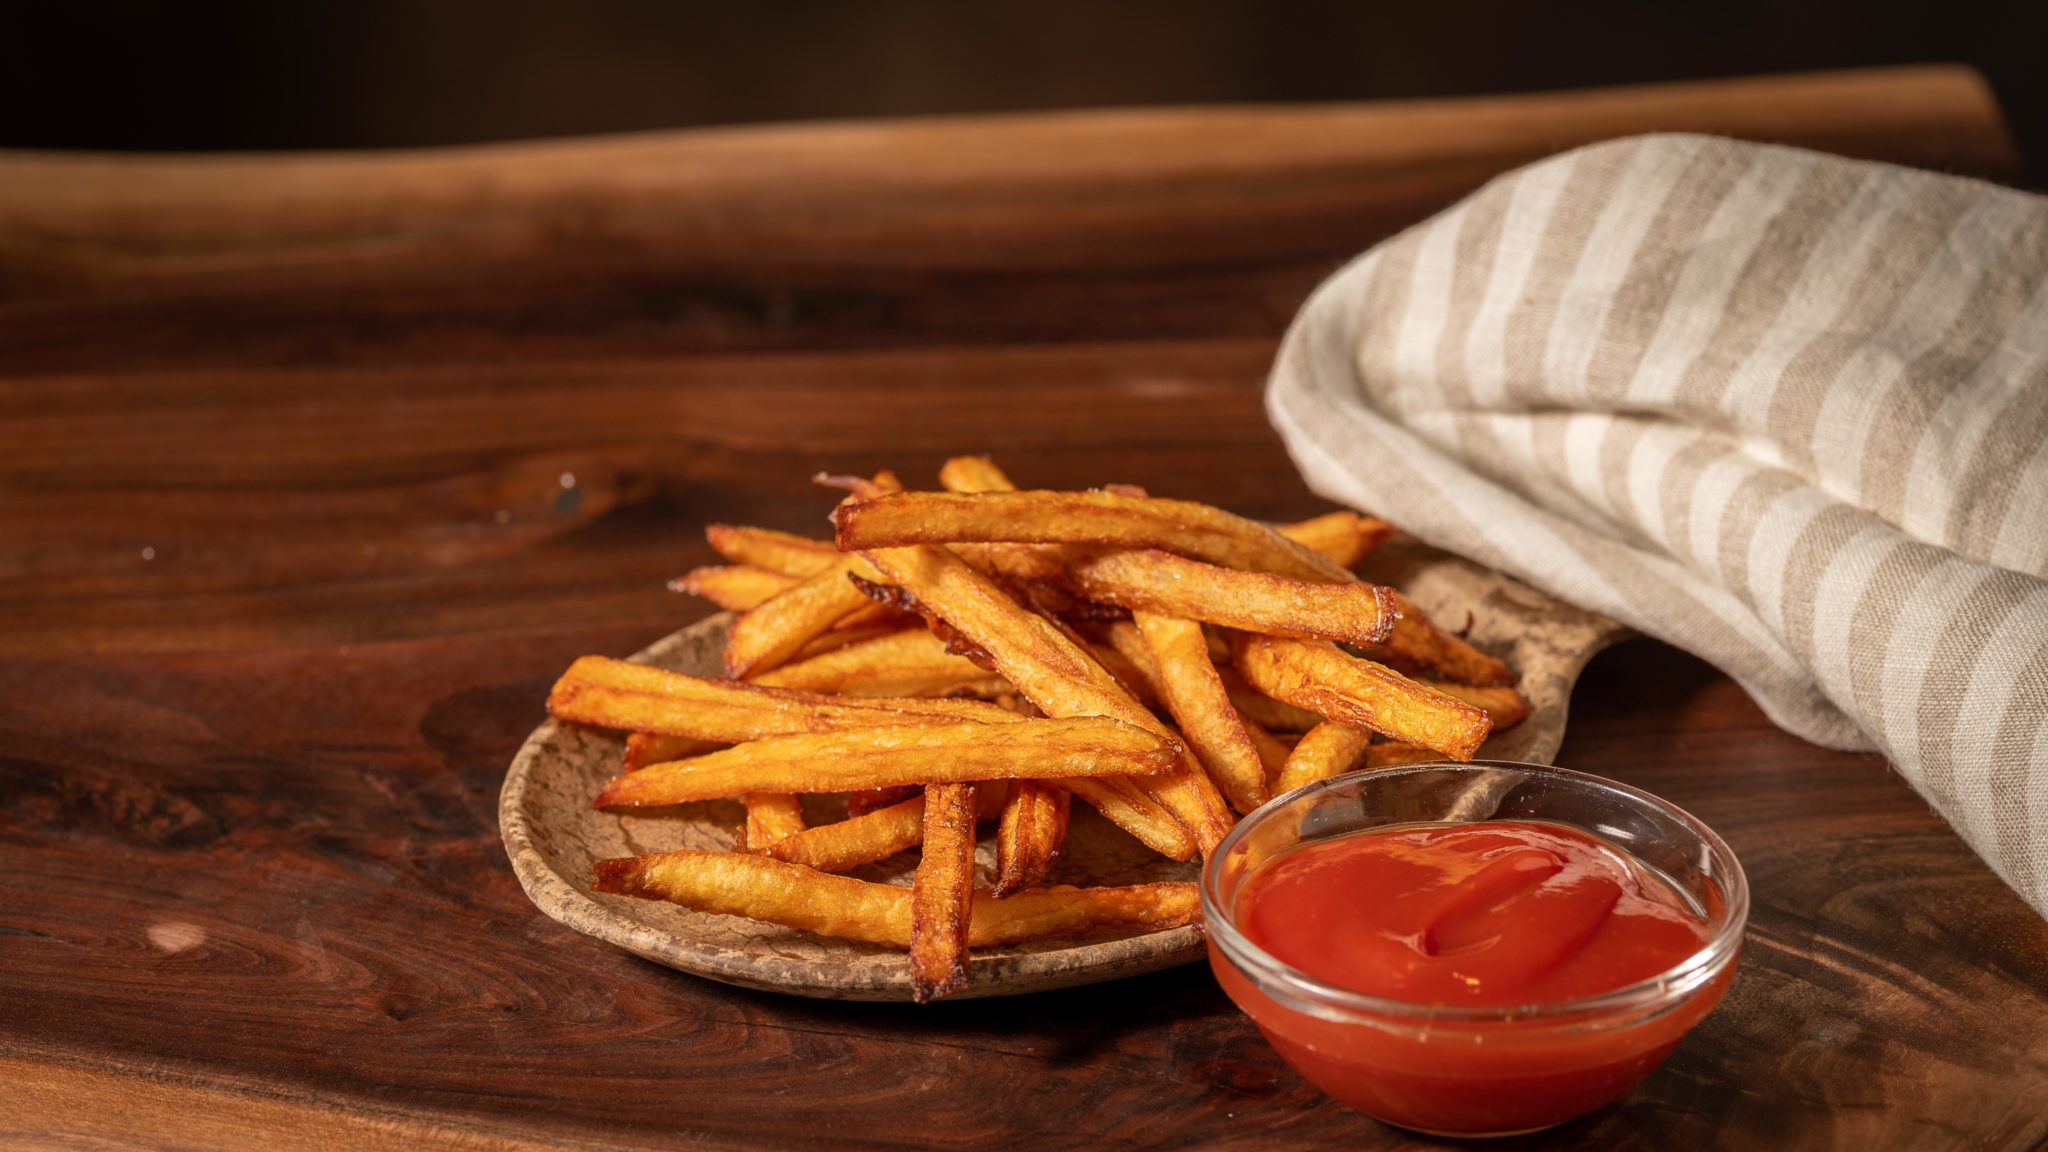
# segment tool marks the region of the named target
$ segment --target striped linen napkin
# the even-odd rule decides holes
[[[1267,408],[1309,484],[1327,497],[1380,513],[1413,533],[1702,656],[1738,680],[1780,727],[1828,747],[1881,751],[2036,911],[2048,911],[2048,200],[1964,179],[1708,137],[1655,135],[1590,146],[1502,176],[1456,206],[1367,252],[1318,289],[1292,326],[1271,376]]]

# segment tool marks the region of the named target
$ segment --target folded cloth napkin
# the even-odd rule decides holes
[[[2048,199],[1959,178],[1700,136],[1650,136],[1588,146],[1500,177],[1458,205],[1367,252],[1318,289],[1291,328],[1271,376],[1267,408],[1311,487],[1328,497],[1382,514],[1413,533],[1702,656],[1739,681],[1778,725],[1817,744],[1883,753],[2033,908],[2048,915],[2048,376]]]

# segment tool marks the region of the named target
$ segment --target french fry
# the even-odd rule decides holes
[[[909,795],[866,810],[838,822],[812,826],[768,846],[756,853],[827,872],[842,872],[884,859],[923,841],[924,795],[913,790]],[[976,787],[976,818],[984,820],[999,817],[1018,782],[984,781]]]
[[[669,902],[696,911],[740,916],[830,936],[904,948],[911,942],[912,889],[822,873],[799,865],[748,854],[685,850],[597,862],[595,891]],[[997,900],[982,891],[974,894],[967,941],[970,947],[993,947],[1047,937],[1113,930],[1157,930],[1195,923],[1200,917],[1199,898],[1193,883],[1167,882],[1116,887],[1035,889]]]
[[[1374,769],[1435,761],[1443,758],[1440,754],[1427,748],[1402,742],[1380,742],[1372,745],[1368,757],[1368,766]]]
[[[1309,547],[1345,569],[1354,569],[1396,532],[1391,524],[1344,509],[1277,528],[1281,535]]]
[[[843,791],[913,783],[931,784],[1027,776],[1047,778],[1101,775],[1146,775],[1175,769],[1181,749],[1179,742],[1115,719],[1095,716],[1077,719],[1023,720],[1007,724],[972,723],[815,733],[762,738],[696,758],[652,765],[606,783],[595,807],[634,807],[668,805],[761,792]]]
[[[626,738],[621,771],[629,772],[650,764],[702,755],[723,746],[717,742],[650,732],[630,732]]]
[[[1240,715],[1235,711],[1210,659],[1200,625],[1190,620],[1139,610],[1134,612],[1134,624],[1151,656],[1159,694],[1187,740],[1233,807],[1240,813],[1250,812],[1268,799],[1265,767]]]
[[[894,805],[919,794],[921,790],[915,785],[901,785],[875,789],[861,790],[847,793],[847,816],[853,818],[886,807]]]
[[[910,950],[913,1001],[923,1003],[963,987],[967,982],[967,935],[974,888],[975,786],[972,782],[928,785],[924,795],[923,848],[913,881]]]
[[[744,835],[745,846],[750,850],[765,848],[805,829],[804,816],[797,796],[789,793],[751,792],[742,797],[747,813]]]
[[[1499,732],[1514,727],[1526,719],[1530,712],[1529,702],[1518,690],[1510,686],[1476,686],[1418,677],[1418,682],[1445,694],[1480,708],[1487,713],[1492,723],[1492,731]]]
[[[1254,721],[1244,718],[1243,723],[1246,732],[1257,752],[1261,764],[1268,797],[1278,794],[1276,782],[1292,750],[1280,738]]]
[[[851,577],[873,578],[873,572],[856,556],[843,556],[831,565],[738,617],[730,628],[724,655],[726,677],[739,680],[773,669],[793,657],[804,645],[850,614],[870,608],[873,604]]]
[[[1007,682],[962,657],[947,652],[945,643],[925,628],[892,633],[783,666],[753,679],[754,684],[855,696],[929,696],[964,691],[981,696],[1007,689]]]
[[[833,543],[763,528],[710,523],[706,528],[706,538],[713,550],[734,564],[799,578],[815,575],[829,567],[841,557]]]
[[[1480,651],[1462,638],[1443,631],[1432,623],[1428,614],[1406,597],[1397,595],[1397,606],[1401,614],[1382,645],[1367,650],[1368,657],[1404,673],[1414,675],[1431,674],[1442,679],[1478,686],[1512,685],[1515,680],[1514,673],[1501,661]]]
[[[1064,543],[1165,550],[1226,567],[1276,574],[1314,582],[1345,583],[1355,577],[1326,558],[1260,524],[1207,505],[1104,491],[1076,492],[1025,491],[975,493],[907,493],[843,502],[833,513],[839,547],[846,550],[869,550],[919,544],[970,542]]]
[[[1212,850],[1232,823],[1226,804],[1191,755],[1157,718],[1127,692],[1084,649],[1053,624],[1019,606],[988,579],[942,548],[912,547],[874,550],[867,557],[895,583],[987,653],[998,670],[1047,716],[1111,716],[1152,733],[1180,749],[1185,767],[1145,786],[1184,825],[1202,851]],[[1125,827],[1160,851],[1166,850],[1147,836],[1154,830]],[[1049,773],[1018,773],[1042,777]]]
[[[1237,669],[1255,689],[1340,722],[1370,729],[1393,738],[1435,749],[1456,760],[1470,760],[1491,729],[1485,711],[1417,683],[1371,661],[1353,657],[1326,643],[1235,633],[1231,642]]]
[[[1032,887],[1041,882],[1064,850],[1070,806],[1068,791],[1052,783],[1035,780],[1017,780],[1001,814],[996,843],[996,872],[993,893],[998,899]]]
[[[685,737],[728,744],[794,733],[973,722],[1003,724],[1019,722],[1023,718],[996,705],[973,700],[904,698],[847,698],[713,680],[598,655],[578,658],[553,687],[547,704],[552,715],[561,719],[607,727]]]
[[[1116,620],[1103,630],[1109,644],[1088,644],[1087,649],[1121,686],[1147,708],[1157,709],[1164,705],[1157,664],[1133,622]]]
[[[1235,571],[1157,550],[1110,551],[1078,561],[1069,569],[1078,588],[1087,598],[1157,615],[1204,621],[1252,632],[1306,639],[1331,639],[1365,646],[1382,643],[1396,620],[1395,593],[1389,588],[1362,583],[1313,583],[1260,572]]]
[[[1271,731],[1306,732],[1323,722],[1322,716],[1274,699],[1253,689],[1232,667],[1217,667],[1218,674],[1225,686],[1234,707],[1247,719]]]
[[[942,487],[951,492],[973,493],[1016,490],[1015,484],[987,455],[955,457],[948,459],[940,469],[939,478]]]
[[[760,854],[827,872],[841,872],[882,859],[921,843],[926,799],[919,794],[838,822],[810,827],[759,849]]]
[[[1274,794],[1279,795],[1313,782],[1350,771],[1366,763],[1373,736],[1371,730],[1327,720],[1304,735],[1289,755],[1274,785]]]
[[[861,643],[910,629],[924,630],[924,622],[913,615],[907,615],[881,605],[870,605],[884,610],[887,618],[880,622],[858,623],[859,618],[865,615],[865,610],[843,619],[831,630],[807,643],[793,658],[792,662],[805,660],[854,644]]]
[[[812,476],[812,482],[822,486],[848,492],[859,498],[872,498],[900,492],[904,489],[894,471],[884,469],[877,472],[872,479],[855,475],[834,474],[820,471]]]
[[[728,611],[747,611],[800,583],[799,578],[757,567],[729,565],[698,567],[669,582],[670,590],[698,596]]]

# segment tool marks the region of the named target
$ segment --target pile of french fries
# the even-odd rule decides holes
[[[748,814],[737,852],[675,851],[599,862],[595,888],[844,938],[908,948],[914,998],[922,1002],[966,985],[968,950],[1057,935],[1172,928],[1200,918],[1195,885],[1044,886],[1064,848],[1073,797],[1174,861],[1212,852],[1237,817],[1277,794],[1358,767],[1472,756],[1490,732],[1518,723],[1529,711],[1506,665],[1438,627],[1396,590],[1361,582],[1351,570],[1393,532],[1384,522],[1344,511],[1275,529],[1202,504],[1153,497],[1124,485],[1089,491],[1021,491],[986,457],[955,457],[941,469],[942,492],[906,492],[893,476],[818,478],[850,493],[835,510],[831,543],[748,526],[711,525],[709,543],[730,565],[693,570],[673,585],[735,612],[719,680],[593,656],[577,660],[550,693],[556,718],[627,731],[623,769],[596,797],[596,807],[632,812],[719,798],[741,798]],[[910,888],[843,875],[916,846],[921,852]],[[800,794],[847,793],[847,819],[807,827]],[[994,869],[988,889],[975,887],[974,852],[979,821],[995,822]]]

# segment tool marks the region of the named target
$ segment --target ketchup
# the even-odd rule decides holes
[[[1274,1046],[1325,1092],[1370,1114],[1415,1128],[1444,1133],[1505,1133],[1543,1127],[1600,1106],[1657,1066],[1685,1032],[1717,1003],[1733,972],[1732,964],[1697,991],[1622,1010],[1588,1011],[1557,1020],[1539,1010],[1658,977],[1700,951],[1710,939],[1709,923],[1666,882],[1616,846],[1571,827],[1532,820],[1400,825],[1295,845],[1257,866],[1238,889],[1233,920],[1248,939],[1272,957],[1331,985],[1404,1004],[1405,1012],[1361,1023],[1298,1010],[1269,997],[1227,964],[1216,965],[1228,992],[1253,1016]]]

